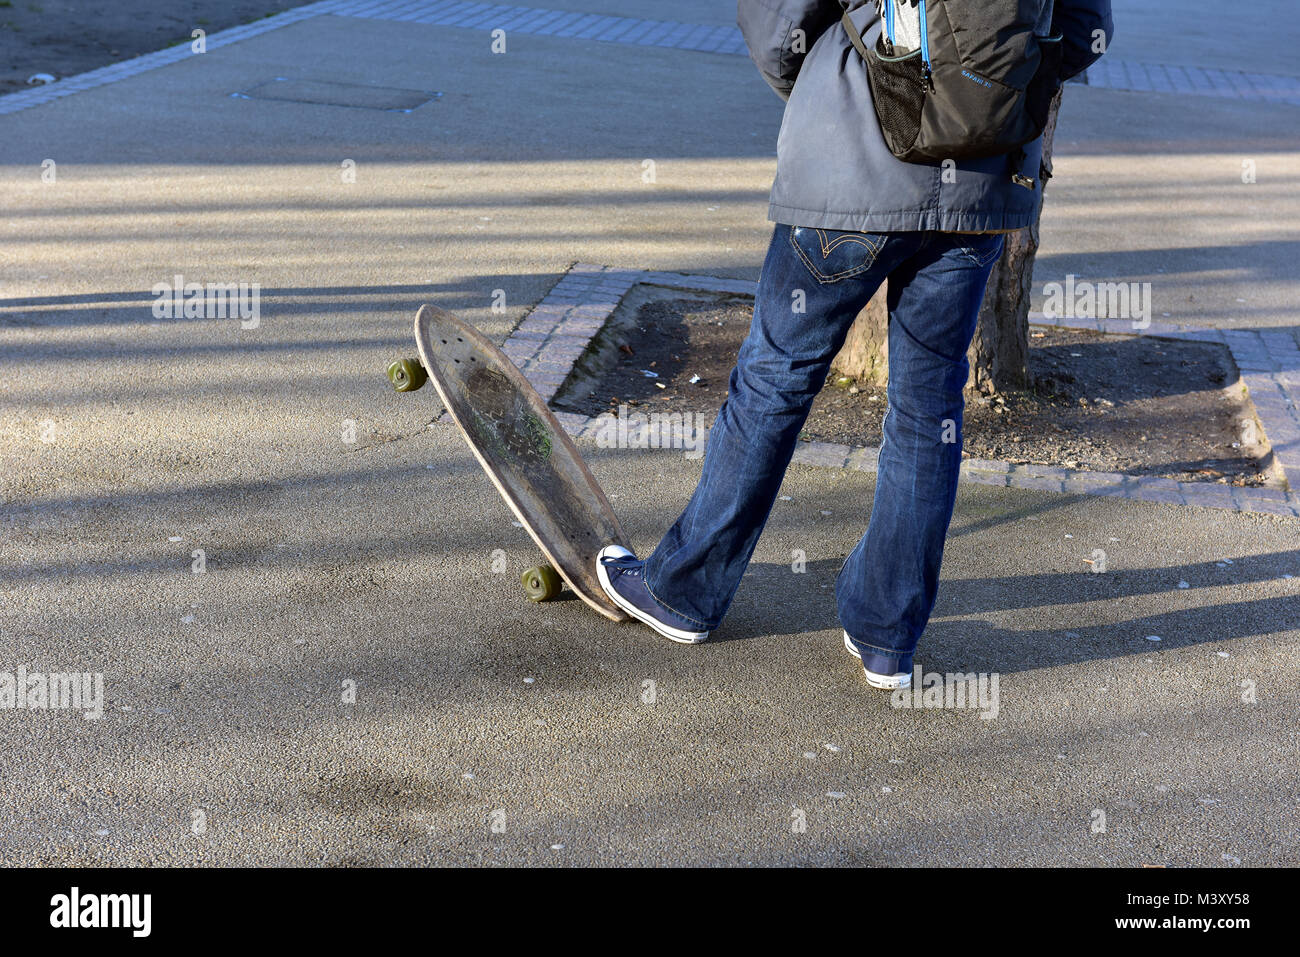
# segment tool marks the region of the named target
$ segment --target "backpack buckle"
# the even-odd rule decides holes
[[[1034,179],[1025,176],[1019,173],[1013,173],[1011,177],[1012,181],[1017,185],[1025,188],[1031,190],[1035,189],[1035,183]]]

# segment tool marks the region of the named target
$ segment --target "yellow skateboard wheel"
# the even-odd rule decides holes
[[[399,392],[407,392],[419,389],[427,380],[427,374],[418,358],[407,357],[395,361],[388,366],[387,373],[388,377],[395,390]]]
[[[531,601],[538,602],[550,601],[559,596],[562,589],[562,580],[554,568],[549,565],[541,565],[529,569],[522,574],[521,579],[527,598]]]

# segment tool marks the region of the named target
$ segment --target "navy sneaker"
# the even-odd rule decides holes
[[[864,664],[863,668],[868,684],[876,688],[887,690],[903,689],[910,688],[912,681],[912,673],[902,672],[891,675],[880,674],[867,669]],[[852,655],[861,661],[861,653],[845,629],[843,633],[845,649]]]
[[[597,556],[597,574],[603,589],[612,601],[634,618],[647,625],[660,634],[680,643],[699,643],[707,639],[708,631],[698,631],[698,626],[661,605],[650,593],[643,579],[643,563],[632,552],[622,546],[610,545],[602,549]]]

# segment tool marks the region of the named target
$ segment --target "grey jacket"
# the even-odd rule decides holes
[[[959,162],[947,172],[939,165],[906,163],[894,157],[885,144],[873,107],[866,69],[840,22],[841,4],[836,0],[738,0],[738,21],[753,59],[765,79],[787,103],[778,141],[778,167],[770,198],[769,220],[790,225],[873,232],[924,230],[975,232],[1011,230],[1030,224],[1038,206],[1042,187],[1040,140],[1024,146],[1019,172],[1035,181],[1032,191],[1011,181],[1011,160],[1005,156]],[[1101,55],[1093,50],[1109,44],[1113,31],[1110,0],[1024,0],[1039,5],[1039,32],[1063,35],[1063,79],[1078,74]],[[880,30],[875,0],[851,0],[851,17],[870,47]],[[1105,33],[1105,44],[1096,43],[1094,30]]]

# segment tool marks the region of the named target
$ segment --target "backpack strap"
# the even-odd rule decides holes
[[[868,62],[869,55],[861,34],[850,18],[848,8],[844,7],[842,11],[841,21],[852,44],[864,62]],[[889,8],[892,12],[892,0],[887,0],[890,4]]]

